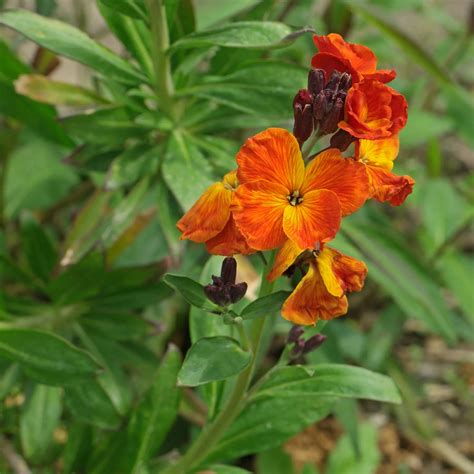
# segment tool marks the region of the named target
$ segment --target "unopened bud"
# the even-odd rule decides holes
[[[320,133],[325,134],[329,134],[333,133],[337,130],[339,121],[341,120],[343,115],[344,104],[343,99],[337,98],[332,108],[324,117],[320,122]]]
[[[313,115],[315,123],[322,119],[325,116],[327,107],[327,97],[324,91],[320,91],[316,97],[314,98],[313,105]]]
[[[338,91],[343,91],[347,92],[350,87],[351,87],[352,83],[352,79],[350,74],[346,72],[342,74],[340,80],[338,89],[340,90]]]
[[[290,353],[292,357],[292,358],[296,358],[302,355],[304,350],[305,345],[305,341],[302,339],[298,339],[300,340],[295,341],[295,344]]]
[[[333,148],[337,148],[341,151],[345,151],[355,139],[354,137],[344,130],[340,129],[331,137],[330,142],[330,146]]]
[[[236,303],[241,300],[244,296],[247,290],[247,283],[243,282],[242,283],[234,284],[229,285],[229,292],[230,302],[232,303]]]
[[[296,95],[293,101],[294,121],[293,133],[301,146],[311,135],[313,131],[312,106],[312,96],[309,91],[305,89],[301,89]]]
[[[224,284],[231,283],[235,283],[236,279],[237,263],[234,257],[225,257],[222,263],[221,270],[221,278]]]
[[[320,334],[316,334],[307,340],[304,344],[304,346],[302,352],[304,354],[306,354],[315,350],[321,346],[324,342],[326,340],[327,336]]]
[[[223,261],[221,268],[221,274],[219,277],[212,274],[212,283],[204,287],[204,292],[209,300],[222,307],[225,307],[238,301],[244,296],[247,290],[247,282],[236,283],[237,261],[232,257],[226,257]]]
[[[323,90],[325,81],[325,72],[321,69],[310,69],[308,76],[308,89],[312,95],[316,95]]]
[[[287,344],[294,343],[300,339],[300,337],[304,334],[304,330],[303,326],[293,325],[288,334],[287,339]]]
[[[331,75],[327,83],[323,89],[328,90],[335,94],[337,93],[339,89],[339,85],[341,81],[341,75],[340,71],[334,70]]]

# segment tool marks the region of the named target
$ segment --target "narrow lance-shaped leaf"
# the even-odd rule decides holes
[[[67,385],[93,376],[99,368],[98,364],[85,352],[75,347],[65,340],[52,334],[36,330],[16,329],[0,329],[0,356],[19,363],[30,376],[41,383],[56,385]]]
[[[37,385],[31,393],[27,402],[22,411],[20,419],[20,433],[23,452],[27,458],[35,462],[40,462],[44,459],[48,449],[53,442],[53,433],[59,422],[62,408],[61,401],[61,389],[57,387],[51,387],[43,385]]]
[[[57,20],[45,17],[26,10],[12,10],[0,13],[0,24],[13,28],[38,44],[59,54],[87,65],[108,77],[113,77],[120,81],[136,83],[145,79],[143,75],[126,61],[105,47],[95,41],[75,27]]]
[[[265,21],[261,22],[251,21],[243,21],[241,22],[236,22],[217,28],[191,34],[179,40],[170,47],[172,51],[182,48],[188,48],[212,46],[217,46],[237,48],[273,48],[284,47],[293,39],[286,39],[293,32],[288,26],[282,23]]]
[[[15,88],[16,92],[39,102],[54,105],[83,106],[94,104],[108,104],[107,100],[99,96],[95,92],[82,87],[62,82],[52,80],[44,76],[35,74],[21,75],[15,82]]]

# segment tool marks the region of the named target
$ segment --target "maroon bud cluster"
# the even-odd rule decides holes
[[[220,306],[224,307],[237,302],[244,297],[247,290],[247,282],[236,283],[237,263],[234,257],[226,257],[223,261],[220,276],[212,275],[212,283],[204,287],[204,291],[208,299]]]
[[[315,350],[322,345],[325,340],[326,340],[327,336],[321,334],[317,334],[313,336],[306,340],[303,338],[304,330],[303,326],[294,325],[289,332],[287,338],[287,344],[293,344],[291,351],[291,358],[294,359],[298,358]]]
[[[311,135],[315,130],[320,135],[332,134],[337,130],[339,121],[344,117],[344,107],[348,89],[351,87],[352,82],[350,74],[344,73],[334,70],[327,81],[324,70],[318,69],[311,69],[308,76],[308,85],[307,89],[299,90],[295,97],[293,102],[294,118],[294,126],[293,133],[301,146]]]

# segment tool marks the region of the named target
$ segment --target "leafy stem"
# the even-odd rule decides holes
[[[162,0],[146,0],[146,4],[150,17],[150,24],[152,39],[152,56],[154,72],[154,81],[155,91],[158,97],[158,101],[163,111],[172,118],[174,117],[173,100],[174,90],[174,86],[172,78],[170,60],[167,51],[169,47],[169,35],[165,7]]]
[[[265,324],[265,318],[259,318],[253,321],[250,333],[250,348],[252,352],[252,359],[250,363],[247,367],[238,377],[233,390],[224,407],[212,422],[207,426],[203,430],[182,458],[175,464],[170,466],[163,471],[163,474],[180,474],[188,472],[199,465],[216,445],[219,440],[241,411],[245,404],[248,391],[258,360],[259,349]],[[274,285],[265,278],[273,262],[271,257],[262,274],[262,280],[259,297],[271,294]]]

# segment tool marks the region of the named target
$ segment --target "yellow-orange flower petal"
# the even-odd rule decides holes
[[[366,171],[368,175],[371,197],[381,202],[389,201],[392,205],[397,206],[401,205],[412,191],[415,183],[415,180],[409,176],[398,176],[383,168],[369,165],[366,165]]]
[[[301,248],[306,249],[314,249],[318,243],[332,240],[335,236],[339,228],[341,219],[341,210],[339,200],[337,196],[334,192],[324,189],[317,190],[306,192],[302,202],[294,206],[290,205],[285,207],[283,221],[283,228],[286,235]]]
[[[246,255],[256,252],[248,245],[246,240],[238,229],[232,216],[231,215],[224,229],[214,237],[206,242],[206,246],[207,250],[210,254],[226,256],[230,256],[238,254]]]
[[[283,230],[283,217],[285,209],[289,205],[287,197],[288,192],[285,187],[280,184],[267,181],[257,181],[251,183],[240,185],[235,193],[232,205],[233,216],[240,231],[246,239],[249,246],[258,250],[266,250],[281,246],[287,238]]]
[[[189,239],[195,242],[204,242],[215,236],[222,231],[230,217],[230,206],[232,199],[233,192],[229,189],[221,182],[212,185],[206,190],[186,214],[180,219],[176,225],[182,233],[181,239]]]
[[[371,140],[360,139],[356,141],[355,150],[355,159],[360,161],[365,164],[380,167],[390,171],[393,167],[393,162],[397,157],[399,150],[399,137],[396,135],[387,139]]]
[[[348,291],[360,291],[364,284],[365,278],[367,274],[367,268],[364,262],[358,260],[329,247],[325,247],[321,252],[317,258],[318,267],[325,285],[330,294],[340,297]]]
[[[283,305],[281,313],[284,318],[296,324],[309,325],[314,325],[319,319],[328,320],[346,314],[348,307],[347,297],[337,297],[330,294],[327,290],[317,266],[316,262],[311,262],[307,273],[302,279]]]
[[[304,250],[299,247],[292,241],[288,239],[283,245],[277,254],[272,268],[266,278],[271,282],[281,275],[293,264],[296,259]]]
[[[363,165],[352,159],[344,158],[340,151],[334,147],[319,154],[307,167],[302,192],[304,194],[308,191],[316,189],[325,189],[335,192],[340,202],[343,217],[354,212],[362,206],[368,197],[368,178]]]
[[[291,133],[286,130],[278,128],[270,128],[246,140],[238,153],[236,158],[238,165],[238,179],[240,184],[245,184],[250,182],[262,180],[277,183],[286,187],[287,191],[292,192],[300,187],[304,177],[304,164],[297,140]]]

